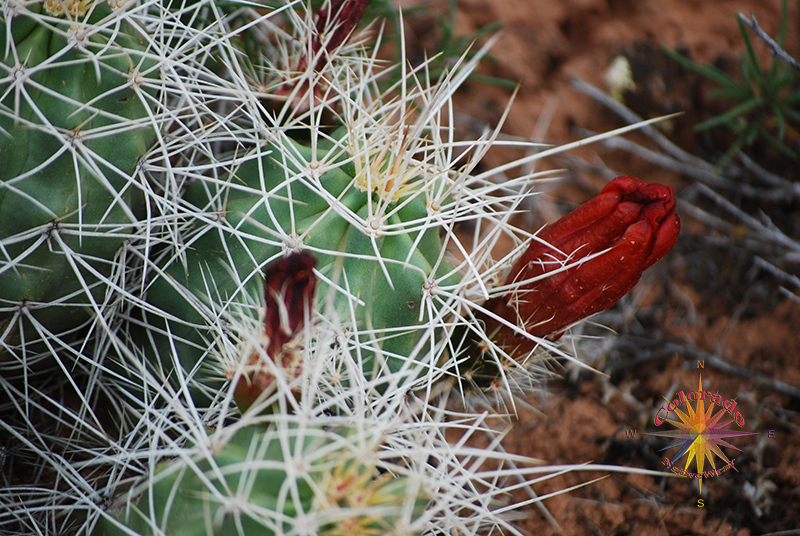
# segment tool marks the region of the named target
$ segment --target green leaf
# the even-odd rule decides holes
[[[789,107],[783,105],[782,111],[791,121],[795,122],[800,123],[800,112]]]
[[[793,92],[784,98],[780,99],[780,102],[785,105],[791,105],[800,102],[800,90]]]
[[[511,90],[515,89],[518,85],[517,83],[511,80],[490,76],[476,74],[472,74],[467,78],[470,80],[495,86],[503,89],[507,89]]]
[[[756,55],[745,24],[737,18],[737,22],[740,28],[746,46],[748,62],[745,66],[744,73],[750,73],[752,76],[755,82],[762,91],[766,88],[765,84],[765,80],[761,66]]]
[[[764,139],[774,148],[786,156],[793,160],[797,160],[798,156],[796,152],[791,149],[766,131],[762,131],[761,134]]]
[[[787,0],[782,0],[782,6],[780,22],[779,31],[776,43],[782,48],[784,43],[787,29],[788,17],[788,9]]]
[[[722,114],[700,123],[695,126],[696,130],[704,130],[724,125],[730,126],[735,119],[759,107],[761,104],[760,99],[754,98],[736,106],[730,110]]]
[[[750,88],[742,86],[737,88],[724,88],[712,90],[708,92],[707,97],[714,100],[729,99],[739,101],[755,97],[755,96]]]
[[[735,80],[719,69],[711,65],[700,65],[671,49],[667,47],[662,47],[663,52],[684,67],[705,77],[723,86],[730,87],[739,87],[741,83]]]
[[[778,139],[783,140],[785,136],[786,126],[785,116],[780,108],[776,103],[772,103],[770,107],[775,115],[778,125]]]

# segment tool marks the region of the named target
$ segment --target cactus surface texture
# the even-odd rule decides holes
[[[228,303],[263,294],[261,273],[268,262],[281,258],[287,249],[304,249],[317,258],[318,291],[317,309],[334,318],[353,318],[342,327],[357,334],[364,347],[364,373],[371,378],[400,370],[426,329],[421,312],[426,284],[456,282],[458,277],[444,255],[440,234],[442,223],[430,217],[430,205],[447,190],[448,179],[428,182],[421,175],[408,177],[413,183],[389,193],[389,200],[361,185],[371,181],[379,182],[389,172],[382,161],[358,173],[348,150],[355,142],[344,138],[325,150],[314,151],[285,138],[280,146],[272,144],[242,158],[242,163],[219,183],[195,181],[183,199],[211,219],[224,220],[224,230],[210,226],[201,220],[189,233],[191,244],[184,258],[171,257],[162,277],[156,277],[149,291],[149,303],[170,316],[182,320],[163,327],[179,345],[176,351],[185,370],[192,371],[204,355],[203,331],[194,327],[204,322],[198,310],[214,301]],[[162,355],[172,352],[164,338],[158,352]],[[213,370],[198,373],[213,379]]]
[[[93,316],[103,316],[103,310],[114,298],[109,283],[122,243],[134,234],[142,211],[143,191],[136,174],[139,161],[155,140],[155,131],[148,119],[141,84],[153,62],[147,59],[141,36],[142,29],[121,10],[112,10],[106,2],[71,2],[27,3],[6,3],[0,33],[3,55],[0,71],[0,239],[0,362],[5,366],[31,361],[31,341],[61,334],[61,341]]]
[[[337,433],[318,428],[300,428],[291,425],[282,430],[260,426],[239,429],[224,439],[211,436],[205,448],[189,447],[180,459],[159,463],[154,474],[130,490],[130,501],[123,505],[113,521],[106,517],[91,534],[95,536],[126,534],[123,526],[143,535],[168,534],[172,536],[258,534],[269,536],[311,529],[319,535],[349,534],[354,535],[389,534],[401,523],[409,527],[415,517],[419,517],[426,502],[425,494],[415,479],[386,472],[381,473],[366,460],[375,459],[374,445],[369,445],[369,438],[345,429]]]

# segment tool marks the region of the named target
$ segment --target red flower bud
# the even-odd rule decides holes
[[[610,308],[639,281],[643,271],[665,255],[675,245],[680,229],[680,221],[674,211],[676,203],[671,187],[653,183],[645,184],[636,177],[626,176],[614,179],[597,196],[554,223],[543,228],[529,248],[514,265],[505,283],[514,289],[504,296],[490,300],[484,307],[505,320],[521,327],[529,334],[540,337],[554,334],[557,339],[569,325],[593,314]],[[495,319],[486,317],[487,332],[512,355],[532,349],[532,343]]]
[[[265,320],[266,334],[269,339],[267,352],[270,356],[277,357],[282,353],[286,344],[302,331],[307,317],[310,313],[316,287],[316,277],[313,272],[317,260],[309,253],[295,253],[268,266],[265,272],[265,293],[266,311]]]
[[[234,391],[234,398],[242,412],[260,398],[267,392],[275,379],[272,373],[273,367],[281,367],[290,378],[298,376],[303,361],[301,356],[303,332],[307,320],[310,316],[316,287],[316,277],[313,272],[316,262],[314,257],[307,253],[295,253],[268,266],[265,272],[265,298],[266,304],[264,342],[263,351],[255,350],[245,357],[246,363]],[[264,362],[266,356],[272,363]]]
[[[360,21],[371,0],[331,0],[330,9],[322,8],[317,12],[316,34],[312,42],[312,49],[315,54],[324,46],[320,39],[330,29],[330,36],[325,44],[326,50],[333,51],[347,40]],[[323,56],[322,61],[327,61]],[[319,70],[319,64],[315,70]]]
[[[321,72],[323,68],[328,63],[330,54],[348,40],[363,16],[371,0],[331,0],[328,8],[324,7],[320,8],[316,15],[316,31],[312,37],[310,55],[304,54],[299,58],[297,65],[293,70],[300,76],[311,65],[313,72]],[[311,85],[308,80],[302,79],[294,103],[295,108],[300,111],[308,110],[309,105],[308,101]],[[277,94],[282,97],[287,97],[292,93],[297,82],[288,80],[277,89]],[[313,87],[313,93],[312,97],[316,103],[322,102],[322,96],[324,92],[324,80],[319,80]]]

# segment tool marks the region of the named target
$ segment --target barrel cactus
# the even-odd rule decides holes
[[[79,338],[74,331],[93,317],[103,317],[114,304],[113,286],[120,247],[134,232],[142,215],[144,185],[138,171],[139,161],[155,140],[156,129],[146,101],[154,92],[147,82],[155,63],[149,58],[141,37],[142,28],[127,17],[125,11],[104,1],[49,1],[42,3],[5,2],[0,33],[3,55],[0,70],[0,194],[0,362],[4,367],[30,365],[35,359],[34,350],[47,350],[33,341],[50,339],[50,351]]]

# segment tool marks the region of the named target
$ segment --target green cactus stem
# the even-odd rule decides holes
[[[143,99],[144,72],[155,64],[147,59],[138,30],[121,9],[112,10],[105,1],[85,1],[19,4],[0,13],[0,43],[4,52],[0,68],[0,294],[0,359],[7,364],[22,357],[21,343],[72,330],[101,312],[116,254],[137,223],[142,198],[136,176],[137,164],[156,138]]]
[[[243,157],[243,162],[222,183],[198,180],[186,191],[185,201],[208,214],[193,229],[194,236],[185,252],[185,265],[179,255],[171,256],[148,290],[148,301],[157,314],[148,313],[147,324],[172,336],[156,338],[162,366],[172,367],[172,355],[178,355],[184,371],[197,371],[201,382],[213,382],[215,360],[207,358],[214,334],[202,330],[205,321],[216,313],[210,303],[232,304],[247,302],[250,296],[263,296],[262,272],[267,264],[282,257],[289,248],[301,249],[314,255],[318,277],[317,310],[329,317],[343,318],[344,329],[355,334],[363,352],[363,370],[373,379],[401,369],[406,361],[414,358],[425,323],[420,311],[429,281],[453,279],[451,265],[444,259],[438,225],[430,224],[428,201],[438,184],[412,172],[404,173],[392,168],[394,161],[373,160],[370,172],[363,163],[354,164],[352,159],[335,161],[327,157],[338,149],[317,153],[290,140],[261,149],[260,155]],[[322,161],[322,172],[313,177],[308,164]],[[383,210],[381,223],[373,227],[379,207]],[[210,362],[205,371],[198,371],[200,361]]]
[[[117,498],[117,505],[98,521],[92,536],[111,536],[134,533],[144,536],[167,534],[171,536],[246,535],[270,536],[296,532],[301,524],[316,533],[325,536],[386,534],[402,520],[407,525],[420,516],[427,501],[424,491],[411,478],[378,471],[372,463],[363,460],[351,441],[352,431],[329,432],[315,427],[304,429],[279,425],[279,429],[256,426],[242,428],[220,445],[212,443],[207,449],[188,449],[196,453],[160,463],[152,476]]]

